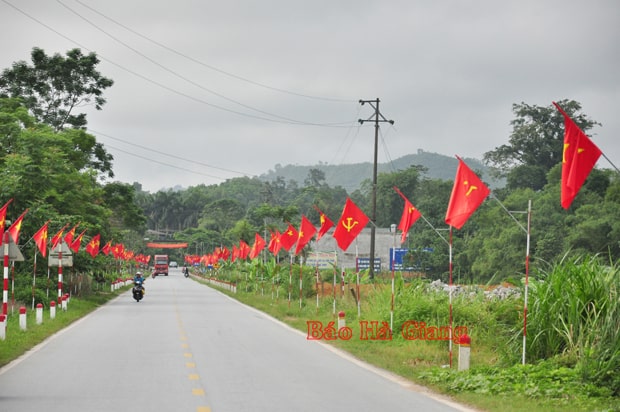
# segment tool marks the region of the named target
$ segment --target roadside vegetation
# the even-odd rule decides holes
[[[392,294],[389,275],[370,284],[362,276],[360,310],[358,317],[355,277],[350,274],[343,293],[338,282],[334,300],[332,272],[320,272],[325,284],[318,284],[318,300],[314,268],[304,268],[301,307],[299,297],[299,267],[293,267],[292,287],[289,287],[289,273],[286,267],[274,271],[273,267],[257,265],[246,271],[235,265],[218,271],[217,280],[236,283],[236,293],[223,292],[280,320],[305,333],[309,340],[317,338],[351,353],[361,359],[480,409],[491,411],[620,411],[620,319],[619,312],[620,268],[597,257],[583,257],[563,261],[530,278],[526,354],[526,365],[521,364],[523,344],[523,284],[506,285],[520,292],[501,298],[489,292],[489,287],[474,285],[464,287],[453,298],[453,326],[466,326],[471,340],[471,368],[467,371],[457,371],[459,345],[453,344],[451,369],[449,342],[407,338],[401,332],[410,320],[437,326],[449,325],[449,295],[443,290],[433,289],[428,280],[416,279],[406,283],[397,275],[393,316],[393,333],[390,340],[380,333],[381,326],[390,325],[391,299]],[[338,329],[338,314],[341,310],[346,313],[346,325],[353,330],[349,340],[337,339],[338,333],[328,333],[328,326]],[[378,321],[374,329],[369,323]]]

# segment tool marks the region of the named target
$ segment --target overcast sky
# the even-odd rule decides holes
[[[150,192],[178,185],[218,184],[231,177],[260,175],[279,165],[347,164],[373,161],[374,123],[357,123],[373,117],[374,109],[358,101],[380,99],[380,113],[395,124],[381,123],[378,162],[386,162],[420,150],[482,159],[482,154],[508,142],[513,103],[547,106],[560,99],[574,99],[582,104],[582,112],[603,125],[592,130],[593,140],[617,167],[620,163],[620,4],[617,0],[423,1],[311,0],[234,0],[224,1],[190,0],[161,1],[153,0],[0,0],[2,23],[0,69],[9,68],[14,61],[30,61],[32,47],[41,47],[49,55],[76,48],[95,53],[102,59],[97,69],[116,83],[104,93],[108,101],[102,111],[88,110],[88,128],[114,157],[115,180],[140,183]],[[612,167],[602,159],[601,167]]]

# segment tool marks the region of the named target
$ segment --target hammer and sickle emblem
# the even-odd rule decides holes
[[[470,187],[468,187],[466,194],[465,195],[465,196],[469,196],[473,191],[478,189],[478,187],[474,185],[469,186],[470,185],[469,184],[469,182],[467,180],[463,182],[463,184]]]
[[[353,221],[352,223],[353,218],[352,217],[348,217],[346,218],[347,222],[345,224],[344,220],[342,223],[345,229],[349,232],[360,222],[356,221]]]

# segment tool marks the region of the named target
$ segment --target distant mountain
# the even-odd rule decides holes
[[[303,186],[310,169],[319,169],[325,173],[327,184],[331,187],[341,186],[349,193],[360,188],[361,181],[372,178],[373,166],[371,162],[337,165],[320,164],[312,166],[288,165],[284,166],[276,165],[275,169],[259,176],[262,181],[272,181],[281,176],[287,183],[292,180]],[[406,169],[414,165],[424,166],[427,170],[423,176],[431,179],[454,180],[458,162],[455,157],[425,151],[418,149],[417,153],[403,156],[389,163],[379,163],[377,167],[378,173],[387,173]],[[493,179],[489,173],[489,169],[480,160],[471,158],[462,158],[475,173],[481,173],[482,179],[492,189],[504,186],[504,181]]]

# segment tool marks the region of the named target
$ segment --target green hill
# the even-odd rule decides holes
[[[361,181],[372,179],[373,164],[370,162],[352,164],[334,165],[323,164],[302,166],[298,165],[276,165],[275,169],[259,176],[262,181],[272,181],[281,176],[286,182],[295,181],[300,186],[304,186],[304,181],[308,176],[310,169],[319,169],[325,173],[327,184],[331,187],[341,186],[349,193],[360,188]],[[394,160],[390,163],[379,163],[377,167],[378,173],[387,173],[406,169],[414,165],[424,166],[427,170],[423,177],[432,179],[453,180],[459,163],[455,157],[425,151],[418,149],[417,153],[406,155]],[[481,173],[483,180],[492,188],[504,187],[504,182],[492,178],[489,173],[489,169],[480,160],[471,158],[462,158],[474,172]]]

